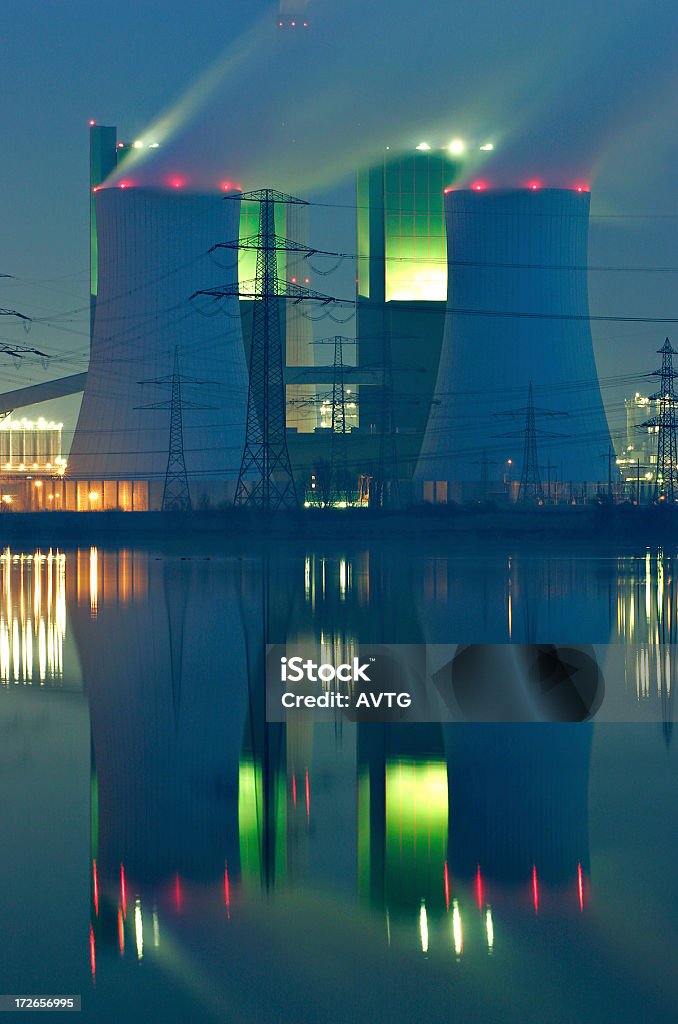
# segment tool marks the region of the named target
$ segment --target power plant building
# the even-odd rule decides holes
[[[104,187],[95,192],[98,254],[97,300],[88,377],[68,464],[68,480],[76,485],[74,494],[66,494],[65,507],[83,509],[115,508],[141,510],[161,508],[170,444],[170,402],[175,353],[178,359],[181,377],[184,457],[192,500],[195,504],[214,505],[232,500],[243,451],[248,385],[237,298],[224,299],[219,316],[203,316],[189,298],[199,290],[223,285],[229,273],[209,259],[208,250],[216,242],[238,237],[239,202],[223,202],[223,194],[195,194],[183,189]]]
[[[535,187],[524,189],[450,189],[446,196],[449,276],[447,314],[437,382],[416,472],[420,498],[442,503],[506,492],[527,474],[549,484],[550,495],[577,498],[607,479],[611,443],[597,375],[590,328],[587,283],[587,253],[590,194],[586,191]]]
[[[447,266],[444,191],[453,181],[460,168],[447,149],[432,149],[425,142],[409,153],[385,154],[383,161],[357,174],[357,229],[358,251],[357,293],[357,363],[363,370],[379,369],[383,383],[359,389],[360,430],[378,435],[384,430],[408,436],[399,439],[398,450],[404,461],[397,473],[409,477],[421,442],[436,378],[442,338],[447,287]]]

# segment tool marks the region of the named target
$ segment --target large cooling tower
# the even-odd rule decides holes
[[[610,438],[599,387],[588,318],[587,261],[589,193],[576,190],[553,189],[452,190],[446,196],[448,247],[448,309],[436,390],[416,472],[426,499],[442,501],[471,497],[482,481],[494,492],[520,479],[523,468],[526,432],[535,439],[536,463],[545,493],[547,479],[564,487],[607,481]],[[527,428],[529,404],[534,406],[534,430]]]
[[[120,187],[97,190],[96,203],[99,264],[97,301],[88,378],[68,465],[68,477],[78,480],[77,507],[160,508],[170,446],[171,381],[176,349],[181,379],[184,457],[193,504],[213,504],[233,497],[244,444],[248,383],[237,296],[222,300],[218,315],[204,317],[189,297],[199,290],[237,282],[237,256],[228,270],[218,267],[206,253],[213,244],[238,238],[239,202],[219,195],[192,194],[177,190]],[[167,408],[151,409],[141,407],[165,402]],[[147,383],[165,377],[165,382]]]

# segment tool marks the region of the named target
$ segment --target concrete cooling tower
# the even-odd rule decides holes
[[[436,388],[415,476],[420,497],[427,501],[444,502],[502,494],[518,496],[520,477],[527,475],[527,487],[520,488],[521,496],[548,497],[564,499],[589,493],[607,478],[610,437],[599,387],[588,318],[587,249],[590,196],[586,191],[541,188],[512,190],[451,190],[446,197],[448,248],[448,310]]]
[[[222,315],[203,317],[189,297],[198,290],[237,282],[237,258],[229,270],[218,267],[207,254],[213,244],[238,238],[239,203],[217,195],[192,194],[177,190],[120,187],[97,189],[98,291],[88,378],[68,464],[66,506],[78,508],[160,509],[170,448],[170,422],[174,358],[177,353],[181,387],[184,456],[192,503],[197,507],[232,501],[244,444],[248,383],[237,296],[221,300]]]

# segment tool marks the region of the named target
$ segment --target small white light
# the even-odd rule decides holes
[[[479,147],[481,151],[493,151],[494,147],[495,146],[491,143],[487,143]]]
[[[139,140],[135,140],[133,144],[133,148],[138,149],[145,147],[143,141]]]
[[[149,144],[148,148],[157,148],[159,147],[159,143],[155,142]]]
[[[416,150],[421,151],[428,151],[432,148],[431,147],[428,143],[424,142],[420,142],[416,147]]]
[[[452,155],[460,155],[466,150],[466,145],[462,139],[456,138],[451,141],[448,147],[448,152]]]

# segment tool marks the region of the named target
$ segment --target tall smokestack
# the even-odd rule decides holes
[[[493,491],[502,490],[495,483],[520,479],[525,443],[526,408],[530,383],[534,397],[537,458],[542,479],[584,485],[607,479],[610,436],[599,388],[588,315],[587,251],[590,196],[588,191],[534,188],[513,190],[457,189],[446,194],[448,246],[448,309],[436,388],[416,472],[425,500],[452,501],[474,496],[481,480]]]

